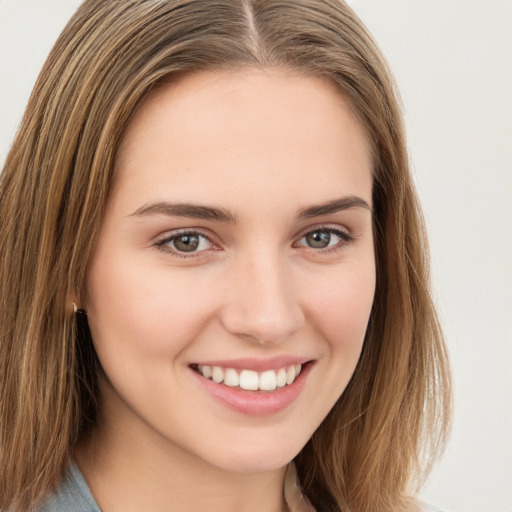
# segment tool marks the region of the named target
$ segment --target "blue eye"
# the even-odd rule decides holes
[[[313,249],[326,249],[336,247],[343,243],[351,241],[353,237],[347,233],[337,229],[329,228],[318,228],[303,235],[297,244],[297,246],[305,247],[309,247]]]
[[[196,232],[181,232],[166,238],[158,243],[157,245],[162,248],[169,249],[174,252],[185,254],[190,254],[203,251],[209,249],[214,245],[212,243],[208,238],[201,234]]]

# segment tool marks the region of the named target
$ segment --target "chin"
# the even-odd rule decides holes
[[[262,473],[275,471],[287,466],[294,457],[294,455],[268,458],[260,453],[258,456],[233,457],[226,461],[222,467],[226,471],[237,473],[244,473],[248,474],[255,473]]]
[[[271,439],[266,443],[261,441],[265,439],[265,434],[261,434],[259,440],[255,442],[248,440],[244,443],[238,446],[231,445],[231,447],[224,445],[222,453],[218,453],[215,461],[215,465],[227,471],[242,473],[253,473],[273,471],[284,467],[292,461],[296,455],[300,452],[309,438],[304,441],[288,438],[284,440],[281,436]]]

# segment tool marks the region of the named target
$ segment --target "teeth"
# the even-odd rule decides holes
[[[236,371],[236,370],[230,368],[225,371],[224,382],[224,384],[228,386],[235,387],[240,385],[240,379],[239,375]]]
[[[277,383],[277,379],[275,371],[270,370],[261,373],[259,377],[259,389],[264,390],[271,391],[276,389]]]
[[[259,382],[258,373],[254,371],[248,370],[242,370],[240,374],[240,388],[247,390],[258,390],[259,386]]]
[[[302,367],[299,363],[298,364],[276,370],[269,370],[259,373],[252,370],[242,370],[239,372],[232,368],[223,368],[218,366],[198,365],[197,370],[206,378],[211,379],[216,383],[222,383],[227,386],[234,387],[240,387],[241,389],[255,391],[259,390],[266,391],[273,391],[277,388],[292,384],[301,371]]]
[[[278,371],[276,381],[277,387],[284,387],[286,384],[286,370],[283,368]]]
[[[224,371],[221,367],[214,366],[212,369],[212,380],[217,383],[219,383],[223,382],[224,378]]]
[[[296,377],[295,366],[291,366],[287,369],[286,376],[286,383],[289,385],[293,383]]]

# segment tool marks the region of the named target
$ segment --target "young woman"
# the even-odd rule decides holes
[[[78,510],[129,511],[406,511],[427,510],[413,498],[416,488],[445,440],[449,414],[449,377],[443,340],[429,294],[427,252],[421,215],[410,177],[401,116],[392,79],[371,37],[351,10],[339,0],[86,0],[61,34],[40,75],[0,179],[0,363],[1,367],[0,508],[5,512]]]

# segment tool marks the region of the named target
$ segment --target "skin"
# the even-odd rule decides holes
[[[282,487],[286,465],[302,448],[344,390],[354,370],[361,351],[375,290],[375,267],[371,217],[372,163],[367,136],[345,99],[330,81],[280,70],[244,70],[189,74],[152,92],[134,116],[120,148],[115,179],[90,267],[82,306],[86,309],[95,346],[106,376],[100,383],[101,416],[91,436],[77,448],[76,458],[101,508],[107,512],[145,510],[195,510],[251,512],[284,510]],[[254,358],[260,360],[279,355],[302,357],[313,362],[298,398],[278,413],[257,416],[234,411],[215,400],[200,385],[189,365],[211,359]],[[231,219],[207,219],[140,211],[161,202],[186,203],[223,209]],[[299,216],[300,211],[340,199],[356,197],[360,203],[338,211]],[[192,254],[177,251],[176,230],[202,233],[201,244]],[[311,247],[308,233],[320,231],[330,241],[327,248]]]

